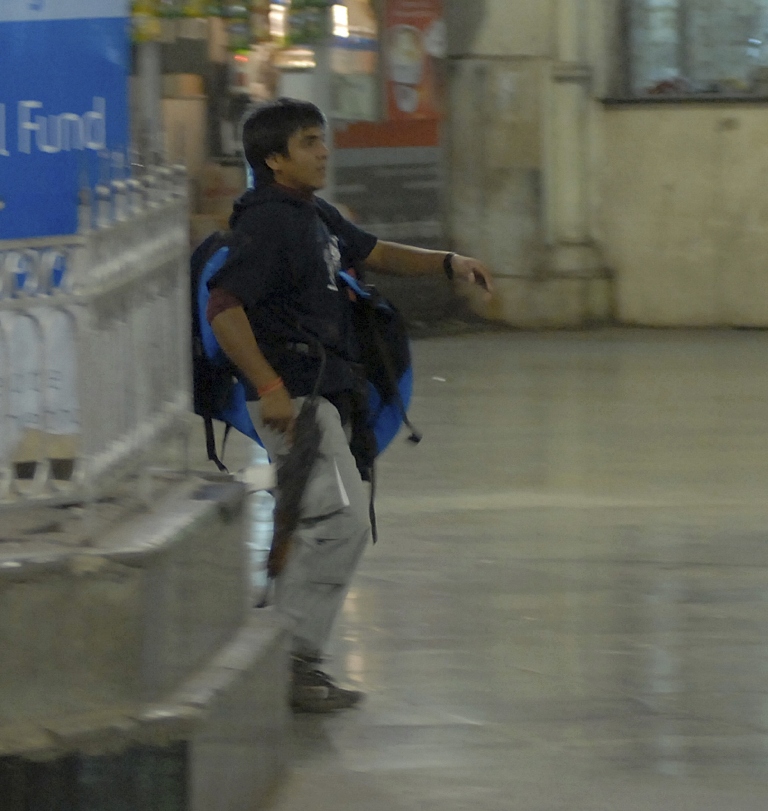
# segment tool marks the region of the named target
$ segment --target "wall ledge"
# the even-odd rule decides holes
[[[697,95],[680,95],[632,97],[605,97],[597,100],[607,107],[643,107],[655,105],[694,105],[698,104],[713,105],[722,105],[726,104],[768,106],[768,96],[762,95],[745,95],[699,94]]]

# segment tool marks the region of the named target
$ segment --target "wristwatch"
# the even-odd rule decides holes
[[[451,252],[445,255],[443,262],[443,267],[446,275],[449,280],[453,280],[454,274],[454,270],[452,264],[453,259],[456,255],[455,253]]]

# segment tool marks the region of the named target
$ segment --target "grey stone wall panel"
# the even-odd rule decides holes
[[[198,669],[237,633],[248,613],[248,597],[243,518],[244,491],[239,485],[230,485],[225,497],[195,498],[200,483],[179,488],[159,508],[104,536],[94,548],[73,551],[36,546],[0,558],[0,726],[32,718],[94,712],[106,707],[157,700]]]

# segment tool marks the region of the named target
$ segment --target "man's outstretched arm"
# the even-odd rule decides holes
[[[385,274],[402,276],[435,275],[450,270],[450,276],[469,283],[478,285],[486,289],[489,293],[493,293],[493,280],[489,269],[481,262],[473,258],[444,252],[417,248],[392,242],[379,241],[364,263],[371,270]],[[446,257],[450,258],[446,268]]]

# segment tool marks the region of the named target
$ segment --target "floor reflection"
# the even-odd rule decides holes
[[[368,552],[348,597],[328,665],[333,673],[362,685],[369,698],[361,710],[334,717],[296,720],[296,767],[273,809],[402,811],[757,811],[768,806],[768,393],[768,333],[605,332],[587,334],[497,334],[420,342],[415,346],[418,381],[412,416],[426,436],[418,449],[397,440],[378,465],[380,542]],[[272,505],[268,494],[253,499],[254,584],[261,583]]]

